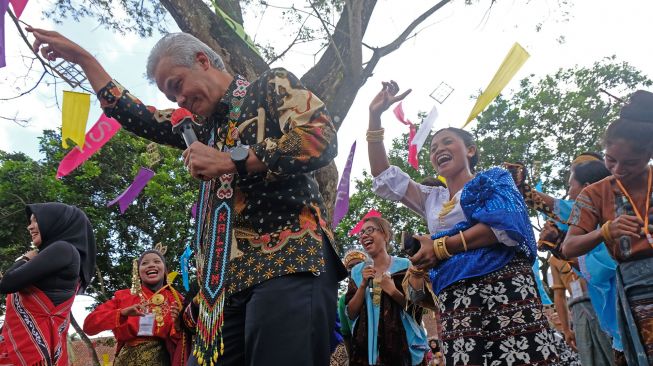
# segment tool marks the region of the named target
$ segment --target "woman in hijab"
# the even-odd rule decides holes
[[[112,330],[117,341],[116,357],[113,366],[146,365],[185,365],[189,355],[189,346],[180,327],[179,314],[184,298],[167,282],[167,271],[164,256],[166,249],[157,245],[156,250],[146,250],[134,263],[132,282],[132,288],[116,291],[112,299],[100,305],[86,317],[83,327],[85,334],[94,335],[106,330]]]
[[[68,365],[68,360],[66,336],[70,322],[70,313],[72,304],[77,293],[84,290],[91,280],[95,265],[96,247],[90,221],[81,209],[61,203],[28,204],[26,208],[29,232],[35,249],[24,254],[6,271],[4,276],[0,281],[0,293],[7,294],[5,322],[0,339],[0,364],[21,365]]]

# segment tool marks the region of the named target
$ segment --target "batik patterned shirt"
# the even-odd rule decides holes
[[[239,131],[240,142],[248,146],[267,167],[267,171],[236,178],[234,190],[234,232],[227,277],[227,296],[271,278],[298,272],[319,272],[325,270],[322,245],[322,231],[334,245],[333,235],[326,222],[326,211],[312,172],[327,165],[337,154],[336,131],[323,102],[301,84],[297,77],[283,69],[271,69],[250,84],[242,76],[236,76],[219,102],[213,115],[194,128],[200,142],[208,144],[213,133],[218,147],[222,144],[228,122],[232,94],[242,89],[244,96],[236,125]],[[182,149],[187,148],[180,135],[172,133],[170,119],[173,110],[161,110],[145,105],[114,80],[97,93],[105,114],[118,120],[127,130],[152,141]],[[210,194],[215,194],[220,185],[212,185]]]

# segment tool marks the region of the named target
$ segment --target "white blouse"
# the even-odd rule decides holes
[[[451,229],[458,223],[466,220],[460,202],[461,190],[454,195],[455,205],[453,209],[441,218],[439,216],[444,204],[450,201],[448,189],[443,187],[434,187],[422,185],[412,181],[408,175],[396,166],[391,166],[373,179],[373,191],[377,196],[394,201],[399,201],[422,217],[426,219],[429,231],[432,234]],[[513,247],[519,243],[509,237],[505,231],[491,228],[500,243]]]

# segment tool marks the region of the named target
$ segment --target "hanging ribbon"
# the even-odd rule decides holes
[[[25,8],[28,1],[29,0],[9,0],[9,1],[12,5],[13,10],[16,17],[16,18],[20,18],[24,9]]]
[[[335,229],[338,224],[347,213],[349,208],[349,195],[350,175],[356,148],[356,140],[351,146],[349,155],[338,186],[333,218],[332,227]]]
[[[416,146],[412,144],[414,138],[416,133],[415,125],[410,121],[406,119],[403,111],[402,102],[398,102],[400,103],[395,107],[393,111],[398,120],[404,124],[409,126],[410,130],[408,141],[408,162],[414,169],[418,170],[418,164],[417,151]]]
[[[69,91],[64,91],[62,106],[62,145],[65,149],[69,147],[67,139],[70,139],[79,146],[84,146],[85,131],[90,108],[90,94],[86,93],[81,93]]]
[[[191,208],[191,217],[194,219],[196,219],[197,211],[197,202],[194,202]]]
[[[468,118],[462,127],[463,128],[488,106],[491,101],[500,93],[530,56],[526,50],[522,46],[517,43],[515,43],[507,55],[491,81],[482,94],[478,98]]]
[[[114,119],[102,114],[94,125],[85,136],[84,151],[76,146],[62,159],[57,170],[56,178],[59,179],[67,175],[87,160],[114,136],[122,126]]]
[[[152,170],[142,167],[141,167],[137,175],[131,185],[120,195],[115,199],[109,202],[107,205],[109,207],[113,205],[117,202],[119,203],[120,212],[124,213],[128,207],[140,193],[145,186],[149,181],[155,174]]]
[[[184,289],[189,292],[189,267],[190,259],[192,254],[192,250],[190,244],[187,244],[184,251],[180,257],[180,262],[181,272]]]
[[[5,24],[4,20],[6,11],[8,7],[8,0],[0,0],[0,68],[4,67],[6,66],[5,53]]]
[[[372,209],[349,231],[348,235],[351,236],[358,234],[361,230],[364,224],[366,219],[372,217],[382,217],[381,213],[373,209]]]
[[[411,143],[411,144],[415,146],[416,152],[419,152],[422,148],[429,134],[430,133],[439,114],[436,106],[434,105],[432,109],[427,116],[423,121],[420,126]]]

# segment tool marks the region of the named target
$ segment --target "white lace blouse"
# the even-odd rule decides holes
[[[454,195],[455,205],[451,211],[442,217],[439,216],[444,204],[450,201],[448,188],[425,186],[412,181],[408,175],[396,166],[391,166],[373,179],[373,191],[377,196],[394,201],[399,201],[422,217],[426,219],[430,235],[432,234],[453,228],[458,223],[466,220],[460,202],[461,190]],[[519,243],[508,237],[506,231],[492,229],[499,242],[509,246],[514,246]]]

